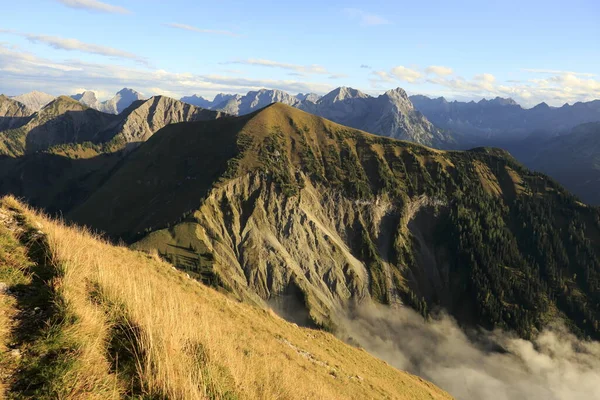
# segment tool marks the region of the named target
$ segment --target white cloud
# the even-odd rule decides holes
[[[556,70],[557,74],[541,78],[534,78],[524,82],[520,81],[506,81],[506,83],[498,83],[496,78],[490,74],[483,74],[477,75],[470,80],[459,77],[440,78],[442,77],[427,79],[428,83],[445,87],[450,89],[449,96],[466,98],[497,97],[511,97],[526,107],[533,106],[542,102],[557,106],[567,103],[573,103],[579,101],[588,101],[600,98],[600,81],[590,78],[584,78],[582,74],[577,75]],[[539,72],[547,76],[548,71]]]
[[[290,70],[300,74],[332,74],[327,69],[322,66],[316,64],[308,65],[302,65],[286,63],[263,59],[248,59],[244,60],[233,61],[229,63],[235,64],[239,64],[260,66]]]
[[[68,38],[64,38],[53,36],[30,34],[20,34],[18,35],[23,36],[33,43],[42,43],[57,49],[71,51],[77,51],[106,56],[133,60],[139,62],[146,63],[147,61],[142,57],[132,53],[117,49],[105,46],[82,42],[76,39]]]
[[[412,69],[402,66],[398,66],[391,69],[391,74],[400,80],[412,83],[420,79],[423,75],[422,73],[416,70]]]
[[[440,76],[446,76],[451,75],[454,73],[453,69],[448,67],[442,66],[430,66],[426,68],[425,69],[425,73]]]
[[[379,80],[387,82],[392,82],[395,80],[394,79],[388,72],[384,71],[373,71],[372,74],[377,76],[379,79]]]
[[[77,9],[82,9],[90,11],[101,12],[116,14],[127,14],[132,13],[128,10],[120,6],[116,6],[95,0],[55,0],[57,1],[65,5],[65,6]]]
[[[595,79],[595,74],[546,69],[521,69],[527,72],[539,76],[526,80],[518,80],[512,79],[501,82],[492,74],[488,73],[478,74],[469,79],[456,75],[452,68],[443,66],[431,66],[424,68],[409,68],[402,66],[397,66],[389,71],[373,71],[372,74],[378,78],[370,80],[372,87],[378,89],[384,88],[386,83],[397,80],[414,84],[427,84],[437,86],[437,89],[426,89],[425,93],[435,96],[443,95],[450,98],[461,99],[476,99],[496,97],[511,97],[524,106],[529,107],[543,102],[557,106],[567,103],[573,103],[579,101],[588,101],[600,98],[600,80]],[[424,93],[422,89],[415,92]]]
[[[193,32],[202,33],[222,35],[230,36],[235,37],[240,37],[241,35],[235,33],[227,30],[221,30],[203,29],[188,25],[184,24],[174,23],[168,23],[163,25],[178,29],[185,30]]]
[[[349,17],[351,20],[358,21],[361,26],[370,26],[383,25],[390,24],[390,21],[383,17],[378,15],[369,13],[357,8],[345,8],[343,11],[345,15]]]
[[[100,93],[113,93],[126,86],[150,95],[162,93],[177,97],[197,92],[207,96],[214,95],[221,92],[234,93],[242,93],[263,88],[270,88],[284,90],[292,93],[305,92],[325,93],[333,89],[333,85],[294,80],[255,79],[216,74],[206,75],[198,75],[190,73],[175,73],[170,71],[82,62],[75,60],[60,62],[53,61],[15,50],[5,45],[0,45],[0,74],[3,78],[0,85],[0,92],[10,95],[15,95],[35,89],[54,94],[75,93],[82,88],[92,88]]]

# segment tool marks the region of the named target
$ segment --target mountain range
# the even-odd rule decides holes
[[[520,155],[526,164],[532,168],[548,174],[558,181],[563,183],[565,187],[591,204],[600,204],[600,122],[579,125],[572,129],[570,133],[551,138],[540,143],[533,150],[515,149],[514,152],[522,151]]]
[[[511,99],[498,98],[473,102],[448,101],[442,98],[433,99],[419,95],[408,97],[402,89],[391,90],[375,98],[352,88],[340,87],[325,95],[307,94],[291,95],[283,91],[263,89],[249,92],[245,95],[231,94],[219,94],[211,101],[197,95],[183,97],[180,102],[233,115],[244,115],[276,102],[280,102],[339,123],[376,134],[415,142],[441,149],[467,149],[479,146],[494,146],[507,149],[528,167],[549,173],[588,203],[599,204],[596,194],[600,189],[600,184],[593,178],[580,183],[578,178],[590,176],[596,168],[589,164],[580,164],[580,173],[569,179],[572,169],[563,163],[554,163],[552,159],[543,160],[551,153],[539,151],[557,136],[567,136],[578,124],[600,121],[599,101],[554,107],[550,107],[543,103],[531,109],[524,109]],[[23,150],[23,132],[13,131],[32,120],[34,111],[25,105],[19,106],[4,96],[0,100],[1,113],[0,130],[10,130],[9,138],[18,153]],[[131,89],[124,88],[111,99],[104,102],[98,102],[94,93],[89,91],[70,97],[91,108],[113,114],[125,114],[128,107],[139,102],[142,95]],[[160,108],[168,115],[165,121],[142,122],[142,118],[124,125],[125,129],[136,131],[123,134],[125,142],[136,142],[170,122],[193,120],[188,111],[168,111],[170,105]],[[101,137],[96,137],[100,129],[90,121],[90,129],[96,133],[77,132],[86,141],[89,135],[95,136],[91,142],[106,142],[108,137],[118,137],[118,126],[107,126]],[[27,99],[49,97],[37,92],[33,92],[19,97]],[[2,153],[15,154],[7,150],[5,138]],[[156,110],[145,110],[154,118]],[[39,124],[39,117],[30,124]],[[553,168],[544,168],[551,163]],[[138,131],[142,126],[145,133]]]
[[[194,97],[185,97],[180,100],[212,109],[220,110],[233,115],[245,115],[276,102],[289,105],[347,126],[384,136],[411,141],[431,146],[445,148],[453,148],[456,144],[454,138],[433,126],[426,118],[414,109],[405,91],[399,88],[391,90],[380,96],[373,97],[353,88],[341,87],[321,97],[313,94],[299,94],[295,96],[279,90],[269,90],[265,89],[249,92],[245,95],[217,96],[213,102],[207,102],[204,98]]]
[[[202,276],[210,276],[241,299],[261,304],[283,298],[282,309],[293,309],[301,322],[336,329],[338,313],[366,300],[389,305],[410,304],[424,314],[441,307],[464,324],[511,329],[528,338],[559,312],[575,330],[597,337],[596,283],[600,277],[600,266],[594,249],[600,236],[600,210],[583,205],[552,181],[525,169],[502,151],[483,149],[466,152],[443,152],[354,130],[278,103],[238,118],[170,125],[151,137],[116,170],[88,199],[67,214],[68,218],[134,243],[134,249],[156,250],[179,267]],[[519,280],[504,280],[507,267],[523,274]],[[581,253],[570,253],[574,245],[588,249]],[[546,236],[531,235],[535,231],[544,231]],[[589,231],[576,233],[584,224]],[[569,296],[576,290],[581,298]],[[568,222],[558,216],[569,215]]]
[[[144,96],[138,92],[132,89],[125,88],[121,90],[112,98],[103,102],[98,101],[94,92],[88,91],[75,95],[71,96],[75,100],[79,101],[85,105],[96,110],[111,114],[119,114],[128,108],[133,103],[139,100],[145,100]]]
[[[17,128],[6,130],[0,138],[0,154],[15,156],[41,151],[65,144],[86,144],[92,146],[110,145],[116,148],[131,147],[145,140],[158,130],[168,124],[179,122],[218,118],[224,113],[202,109],[162,96],[153,97],[147,100],[138,100],[132,103],[118,115],[101,112],[67,96],[60,96],[29,117],[25,124]]]
[[[465,152],[446,152],[362,132],[278,103],[235,119],[214,113],[207,120],[166,125],[153,134],[129,134],[123,121],[116,125],[120,138],[139,147],[133,152],[106,147],[82,147],[80,135],[74,143],[50,146],[45,153],[35,152],[3,160],[0,190],[26,197],[34,204],[133,244],[137,249],[156,250],[179,267],[219,284],[240,298],[258,304],[280,301],[282,310],[295,309],[300,323],[334,329],[339,325],[338,314],[355,302],[372,301],[384,304],[409,304],[425,315],[436,308],[445,309],[463,324],[511,329],[528,338],[559,312],[576,331],[598,336],[594,303],[597,262],[593,252],[571,253],[571,246],[594,247],[599,210],[583,205],[554,182],[521,166],[504,151],[481,149]],[[102,114],[63,96],[45,110],[58,110],[64,103],[112,118],[148,122],[149,110],[183,102],[157,97],[134,105],[120,116]],[[505,282],[503,264],[524,272],[523,280]],[[547,233],[541,238],[530,232],[542,230]],[[101,138],[114,141],[114,132]],[[582,297],[568,297],[576,289]],[[153,116],[165,115],[162,107]],[[569,215],[568,224],[558,215]],[[588,231],[577,233],[584,224]],[[202,254],[196,262],[192,254]],[[544,274],[536,268],[544,264]]]
[[[491,100],[484,99],[478,102],[447,101],[444,97],[432,98],[420,95],[409,96],[414,107],[426,116],[435,125],[442,128],[472,136],[474,140],[491,139],[498,141],[510,139],[521,139],[534,133],[552,136],[568,132],[577,125],[590,122],[596,122],[600,120],[600,100],[585,102],[578,102],[572,105],[566,104],[561,107],[550,107],[545,103],[541,103],[530,109],[524,109],[513,100],[497,97]]]
[[[552,321],[560,320],[576,337],[600,339],[600,209],[585,204],[547,176],[527,169],[503,149],[480,147],[465,151],[435,149],[417,143],[371,134],[299,109],[311,105],[338,118],[373,117],[372,126],[409,126],[415,138],[429,121],[413,108],[404,91],[396,89],[376,98],[345,87],[314,101],[279,97],[295,104],[274,103],[238,117],[161,96],[135,101],[118,115],[97,111],[74,99],[62,95],[28,117],[21,127],[0,131],[0,194],[11,194],[68,221],[102,233],[108,239],[128,244],[140,260],[161,259],[232,299],[270,309],[295,324],[332,331],[341,338],[374,351],[381,349],[350,328],[365,306],[379,307],[394,316],[409,307],[427,321],[447,312],[466,332],[502,330],[525,340],[537,338]],[[595,166],[597,123],[575,128],[569,135],[546,138],[533,159],[546,169],[540,160],[573,157],[586,150],[583,169]],[[269,101],[272,94],[258,91],[248,96],[223,98],[225,104],[237,104],[238,111]],[[11,119],[31,111],[10,99],[0,98]],[[389,332],[390,318],[360,320],[374,332]],[[515,355],[512,348],[486,341],[482,347]],[[439,375],[424,375],[438,383]],[[402,339],[392,333],[392,343]]]

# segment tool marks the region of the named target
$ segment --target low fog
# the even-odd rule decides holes
[[[392,365],[430,380],[457,398],[462,400],[489,399],[499,400],[530,399],[550,400],[555,399],[600,399],[600,343],[581,341],[559,324],[548,327],[532,342],[498,331],[465,335],[450,316],[444,315],[426,323],[421,316],[408,308],[393,309],[370,305],[359,308],[340,325],[340,337],[353,343],[357,343],[368,351]]]

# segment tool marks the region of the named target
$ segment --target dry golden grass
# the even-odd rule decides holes
[[[238,302],[189,278],[154,256],[111,245],[81,229],[50,220],[16,203],[14,199],[8,198],[2,202],[19,208],[34,223],[41,223],[41,229],[47,236],[53,263],[62,273],[55,285],[67,308],[76,318],[65,334],[78,344],[78,359],[82,368],[75,368],[70,378],[82,383],[63,398],[117,398],[125,395],[175,399],[334,399],[351,398],[442,399],[451,397],[430,383],[395,369],[362,350],[346,345],[328,333],[298,327],[279,318],[271,312]]]
[[[497,178],[487,165],[478,160],[474,160],[473,163],[476,172],[483,188],[487,193],[493,196],[498,198],[502,197],[503,193]]]

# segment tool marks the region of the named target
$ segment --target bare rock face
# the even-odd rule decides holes
[[[17,96],[13,97],[13,99],[25,105],[30,109],[34,111],[38,111],[45,106],[54,100],[56,97],[49,94],[37,91],[34,91]]]
[[[25,124],[30,118],[34,111],[30,109],[25,105],[15,100],[9,98],[3,95],[0,95],[0,131],[17,128]]]
[[[322,96],[319,95],[314,93],[309,93],[303,94],[305,93],[300,93],[294,97],[298,98],[301,101],[308,101],[314,103],[316,103]]]
[[[436,147],[452,147],[453,139],[448,135],[437,128],[422,114],[416,110],[403,89],[398,88],[388,91],[375,99],[377,105],[378,115],[373,116],[363,129],[369,132],[398,139],[411,141]]]
[[[118,136],[123,139],[128,143],[138,143],[146,141],[155,132],[167,125],[175,123],[216,119],[226,115],[221,112],[203,109],[165,96],[156,96],[144,101],[138,101],[134,103],[122,114],[123,118],[116,127],[110,130],[112,136]]]
[[[275,102],[297,107],[302,103],[299,99],[285,92],[278,90],[274,90],[260,89],[262,90],[249,92],[244,96],[238,96],[231,98],[225,103],[218,107],[219,110],[233,115],[244,115],[265,107]]]
[[[377,97],[373,97],[351,88],[341,87],[324,96],[316,103],[303,103],[299,108],[331,120],[335,122],[382,136],[411,141],[438,148],[452,148],[454,145],[452,137],[444,133],[431,124],[421,113],[415,110],[405,91],[400,88],[388,91],[384,94]]]
[[[132,89],[125,88],[120,91],[111,99],[101,104],[99,110],[108,113],[115,114],[119,114],[129,107],[133,102],[140,100],[144,100],[144,96],[140,93]]]
[[[119,114],[129,107],[133,103],[140,100],[144,100],[145,98],[142,94],[132,89],[126,88],[121,90],[112,98],[101,103],[97,98],[94,92],[90,91],[86,91],[82,93],[71,96],[71,98],[80,102],[86,106],[105,113],[112,114]]]
[[[92,108],[99,110],[100,106],[100,103],[97,98],[95,93],[92,91],[84,91],[84,92],[70,97],[76,100],[89,107]]]

